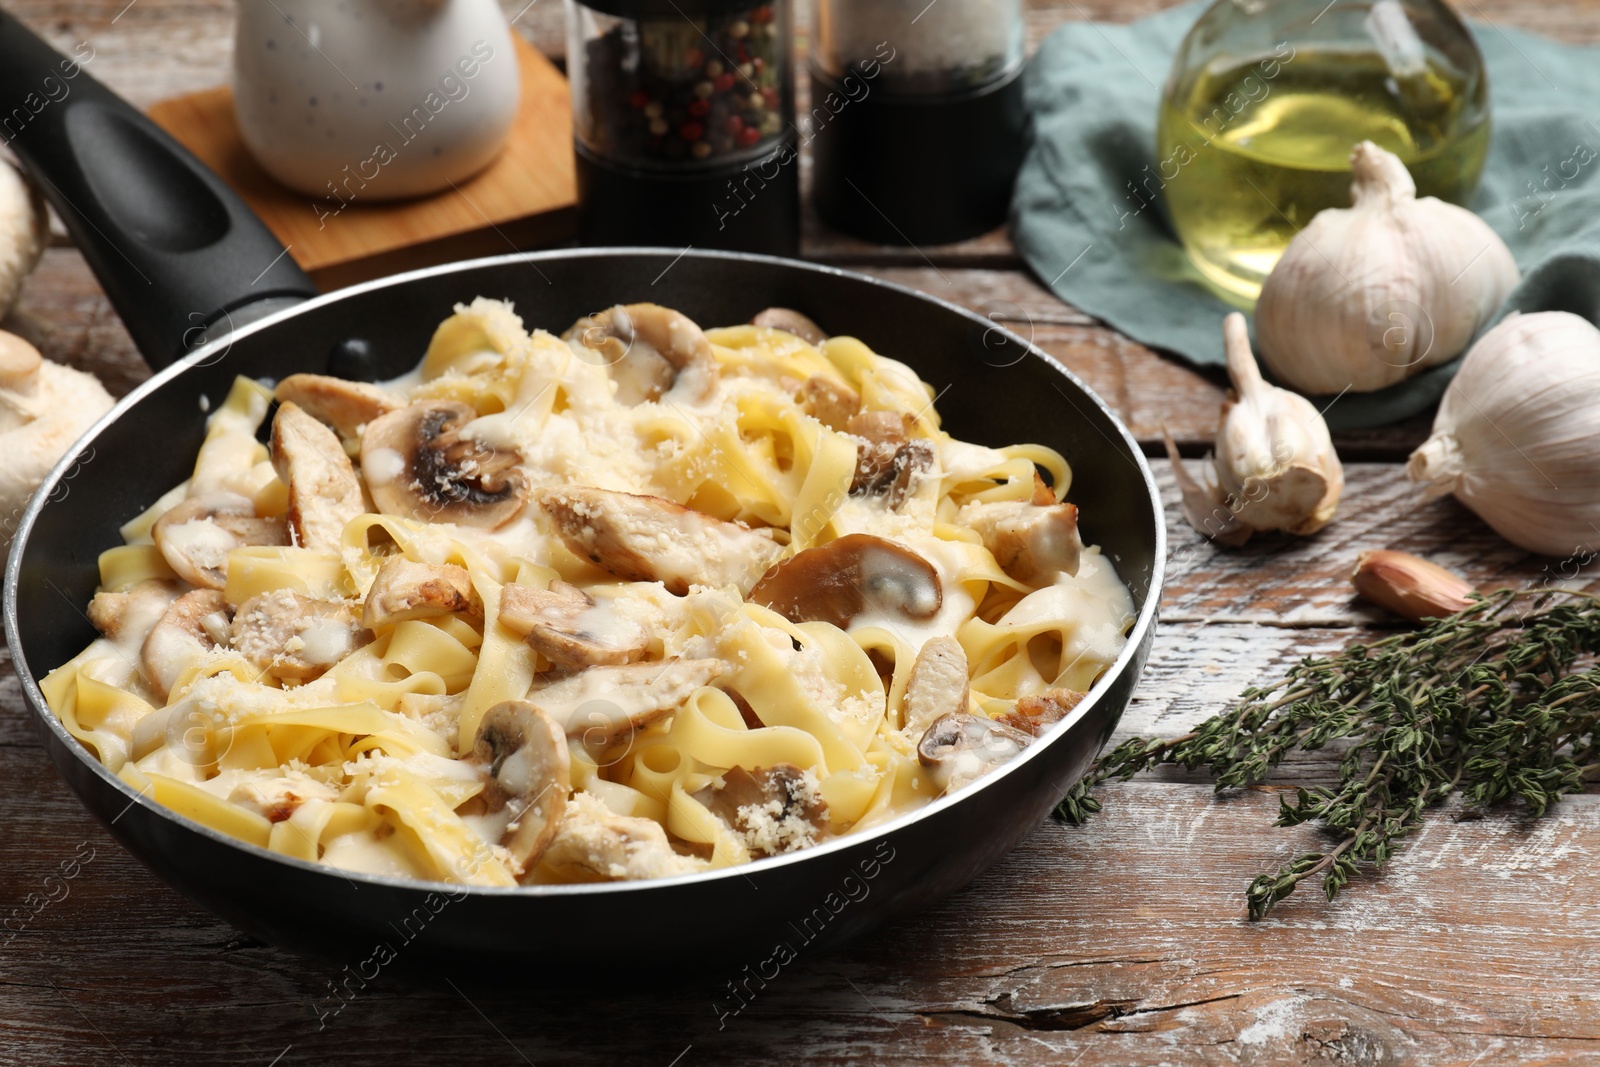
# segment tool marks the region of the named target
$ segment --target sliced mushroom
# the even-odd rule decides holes
[[[681,384],[687,400],[697,403],[709,397],[715,385],[717,369],[711,346],[700,327],[680,312],[651,303],[619,305],[577,321],[565,336],[595,353],[617,385],[617,400],[628,407],[658,399]]]
[[[860,395],[845,385],[825,376],[815,375],[806,380],[801,387],[801,408],[834,431],[845,432],[851,420],[860,412],[861,402]]]
[[[158,696],[165,699],[180,676],[213,649],[227,643],[229,625],[226,603],[220,591],[204,589],[190,591],[175,599],[148,634],[142,646],[141,657],[145,678]]]
[[[756,314],[750,321],[754,326],[781,330],[799,338],[814,346],[819,345],[828,339],[828,334],[821,329],[812,319],[798,311],[782,307],[769,307]]]
[[[384,563],[368,590],[362,610],[361,626],[370,629],[416,619],[431,618],[474,609],[475,603],[470,573],[463,567],[447,564],[426,564],[397,556]]]
[[[634,880],[667,877],[697,870],[699,863],[674,851],[661,824],[650,818],[617,815],[591,794],[578,792],[571,796],[559,830],[543,857],[546,866],[561,875],[576,880]]]
[[[857,441],[857,458],[855,472],[849,492],[851,496],[883,496],[891,509],[898,509],[910,491],[913,477],[933,466],[934,452],[931,442],[923,439],[910,439],[908,435],[914,421],[909,415],[890,411],[859,412],[848,420],[845,430]]]
[[[1037,738],[1052,726],[1068,717],[1087,694],[1066,688],[1056,688],[1019,699],[1010,711],[996,717],[995,721],[1025,732]]]
[[[192,585],[203,588],[221,589],[226,585],[228,554],[236,548],[248,545],[288,545],[288,533],[284,520],[257,517],[252,502],[242,496],[220,494],[215,496],[186,500],[168,510],[152,526],[151,535],[165,560],[179,576]]]
[[[286,589],[256,595],[240,605],[232,623],[231,646],[257,667],[279,679],[301,681],[314,680],[371,639],[371,633],[363,628],[350,605],[337,601],[318,600]]]
[[[955,791],[1014,758],[1034,740],[1030,734],[986,717],[960,713],[944,715],[928,727],[917,746],[919,761],[928,768],[935,783],[944,792]]]
[[[780,763],[768,768],[731,768],[716,781],[691,795],[725,823],[755,857],[779,854],[814,845],[827,822],[827,805],[820,792],[816,778],[792,764]]]
[[[472,407],[458,402],[433,400],[416,403],[383,416],[368,424],[361,441],[361,463],[371,497],[380,511],[398,516],[492,529],[505,525],[521,511],[527,496],[527,481],[520,467],[523,458],[515,449],[495,447],[462,434],[463,428],[478,416]]]
[[[972,504],[963,509],[962,517],[981,538],[1005,573],[1018,581],[1033,585],[1049,584],[1060,573],[1077,574],[1081,545],[1077,528],[1077,507],[1069,502],[1042,506],[1022,501],[1003,501]]]
[[[557,580],[546,590],[511,583],[501,589],[499,621],[558,666],[574,671],[597,665],[620,665],[634,662],[644,657],[650,640],[647,632],[635,622],[597,605],[593,598],[576,586]]]
[[[324,425],[292,402],[281,405],[273,421],[271,444],[272,465],[289,490],[288,524],[296,545],[312,549],[339,551],[346,524],[366,511],[361,485],[339,439]]]
[[[895,620],[925,620],[937,614],[944,600],[938,572],[925,558],[894,542],[868,534],[851,534],[818,547],[805,550],[773,567],[751,590],[748,599],[773,609],[794,622],[825,621],[846,630],[853,619],[864,614]]]
[[[617,576],[632,581],[660,581],[676,596],[686,593],[691,583],[714,587],[736,585],[742,593],[752,587],[783,551],[769,534],[714,518],[659,497],[629,494],[587,487],[540,490],[535,497],[570,550]]]
[[[94,594],[87,611],[90,622],[108,639],[126,646],[136,641],[141,644],[182,591],[178,583],[148,578],[121,592],[103,590]]]
[[[403,402],[379,386],[322,375],[301,373],[288,376],[277,385],[274,395],[280,403],[294,403],[310,415],[331,427],[346,441],[358,440],[365,425],[402,406]]]
[[[666,661],[591,667],[532,690],[528,697],[564,729],[569,737],[581,740],[593,752],[603,752],[619,743],[627,743],[635,732],[675,711],[698,689],[709,684],[727,670],[721,660],[673,658]]]
[[[967,712],[969,700],[969,679],[968,662],[963,648],[953,636],[939,636],[926,641],[919,651],[909,674],[902,705],[905,728],[920,734],[933,721],[947,714]]]
[[[484,798],[490,814],[511,809],[511,815],[500,842],[523,870],[535,865],[558,834],[571,791],[570,756],[567,741],[561,729],[537,707],[522,701],[506,701],[489,708],[480,722],[474,748],[474,761],[483,767],[487,780]]]

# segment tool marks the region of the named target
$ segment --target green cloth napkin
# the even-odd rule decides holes
[[[1207,5],[1193,2],[1131,24],[1068,23],[1047,37],[1025,76],[1032,126],[1031,143],[1017,182],[1012,210],[1013,240],[1025,259],[1062,299],[1143,343],[1203,364],[1223,364],[1220,321],[1231,308],[1204,288],[1156,202],[1134,215],[1125,183],[1155,169],[1155,124],[1160,93],[1178,43]],[[1525,277],[1500,312],[1563,309],[1600,322],[1600,79],[1600,48],[1571,46],[1497,24],[1475,23],[1471,28],[1487,63],[1492,111],[1492,140],[1481,183],[1470,206],[1506,241]],[[1378,393],[1346,394],[1325,413],[1334,429],[1385,425],[1422,411],[1437,401],[1458,365],[1456,360]]]

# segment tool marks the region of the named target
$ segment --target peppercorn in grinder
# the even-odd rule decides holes
[[[799,244],[799,160],[794,121],[790,0],[752,5],[746,0],[567,0],[570,78],[573,104],[580,239],[586,244],[687,246],[795,255]]]

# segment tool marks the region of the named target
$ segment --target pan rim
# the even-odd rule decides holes
[[[967,308],[917,289],[834,266],[760,254],[644,246],[605,246],[505,254],[426,267],[338,289],[284,309],[229,332],[152,375],[91,426],[52,469],[29,502],[17,526],[4,573],[3,618],[8,647],[27,710],[83,763],[127,800],[213,842],[311,874],[388,890],[504,898],[539,899],[676,889],[766,872],[867,845],[970,799],[1031,761],[1065,737],[1102,700],[1112,680],[1128,670],[1155,626],[1165,577],[1167,548],[1163,503],[1151,467],[1131,432],[1098,394],[1041,347]],[[995,331],[1070,382],[1110,423],[1121,437],[1107,442],[1121,446],[1138,471],[1156,519],[1150,583],[1124,647],[1086,699],[1022,754],[961,790],[860,833],[851,833],[809,848],[733,866],[658,879],[614,882],[498,887],[386,877],[293,858],[227,835],[160,805],[110,771],[73,737],[50,709],[21,648],[17,593],[22,561],[36,521],[67,473],[96,438],[148,395],[195,366],[225,355],[235,341],[309,311],[380,289],[489,268],[554,260],[649,256],[756,262],[832,276],[913,297]]]

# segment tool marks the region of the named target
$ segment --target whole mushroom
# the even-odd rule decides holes
[[[95,376],[42,358],[36,348],[18,336],[0,330],[0,551],[8,545],[23,507],[58,460],[93,423],[115,403]],[[0,296],[4,296],[3,255],[0,255]],[[0,175],[9,169],[0,165]]]

